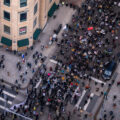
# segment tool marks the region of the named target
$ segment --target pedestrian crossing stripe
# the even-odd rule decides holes
[[[52,59],[50,59],[50,63],[51,62],[55,64],[59,63],[58,62]]]
[[[6,107],[0,105],[0,108],[4,110],[8,109],[6,108],[4,108]]]
[[[86,90],[83,90],[82,95],[77,103],[75,107],[78,109],[79,107],[79,105],[83,98],[86,92]]]
[[[42,80],[41,77],[39,81],[36,85],[35,88],[38,88]]]
[[[90,97],[87,102],[87,103],[84,107],[83,109],[85,112],[91,100],[91,97],[95,96],[94,95],[94,93],[92,93],[91,92]]]
[[[91,77],[92,80],[99,83],[103,83],[105,86],[106,83],[100,80],[93,77]]]
[[[0,108],[7,111],[8,112],[12,113],[25,119],[26,120],[32,120],[32,119],[24,116],[20,114],[10,110],[6,107],[0,105]]]
[[[11,94],[8,92],[3,90],[3,93],[13,98],[17,97],[16,96],[12,94]]]
[[[8,101],[1,97],[0,96],[0,100],[9,104],[12,105],[12,102],[8,100]]]
[[[78,86],[75,90],[74,94],[72,96],[72,100],[71,100],[72,102],[75,95],[79,89],[79,88]]]

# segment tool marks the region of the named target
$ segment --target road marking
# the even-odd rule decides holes
[[[35,88],[38,88],[42,80],[41,77],[39,81],[36,85]]]
[[[5,107],[0,105],[0,107],[1,109],[6,110],[6,108]]]
[[[87,103],[84,107],[83,109],[85,112],[91,100],[90,98],[94,96],[94,93],[92,93],[91,92],[90,97],[87,102]]]
[[[3,92],[3,93],[13,98],[17,97],[16,96],[12,94],[8,93],[10,92],[4,91]]]
[[[8,101],[0,97],[0,100],[4,102],[6,102],[11,105],[13,103],[10,101]]]
[[[92,80],[99,83],[103,83],[105,86],[106,83],[96,78],[92,77],[91,78]]]
[[[79,107],[79,105],[83,98],[86,92],[86,91],[85,89],[82,93],[82,95],[77,103],[75,107],[78,109]]]
[[[71,100],[72,102],[75,95],[79,89],[79,88],[78,86],[75,90],[74,95],[73,93],[72,100]]]
[[[8,112],[12,113],[18,116],[22,117],[27,120],[32,120],[32,119],[24,116],[20,114],[13,111],[9,110],[9,108],[5,107],[0,105],[0,108],[7,111]]]
[[[59,62],[52,59],[49,60],[49,61],[55,64],[61,65],[61,63],[59,63]]]
[[[59,63],[58,62],[52,59],[50,59],[50,63],[51,62],[55,64]]]

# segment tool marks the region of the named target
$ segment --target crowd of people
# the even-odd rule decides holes
[[[102,79],[102,75],[104,71],[104,63],[108,61],[113,61],[111,60],[117,61],[118,59],[117,55],[119,48],[120,42],[119,38],[120,16],[120,12],[117,5],[119,1],[115,0],[111,0],[107,1],[103,0],[87,0],[82,4],[81,8],[77,8],[77,13],[72,16],[72,20],[70,24],[66,24],[64,31],[62,34],[63,37],[61,41],[57,43],[59,51],[56,57],[56,61],[58,61],[58,64],[56,64],[55,68],[50,67],[48,72],[46,65],[43,64],[37,71],[34,76],[30,81],[30,84],[27,90],[27,98],[24,106],[21,105],[19,108],[13,108],[16,112],[28,117],[33,118],[36,120],[39,120],[43,114],[45,115],[48,108],[49,115],[48,119],[55,119],[53,120],[65,119],[65,112],[66,114],[66,119],[69,120],[71,119],[71,111],[66,111],[66,108],[69,102],[71,104],[74,106],[77,102],[76,96],[75,95],[72,102],[72,97],[74,93],[76,88],[81,84],[82,84],[83,89],[91,89],[85,86],[85,83],[79,80],[87,80],[91,81],[91,77],[93,76],[97,78]],[[35,64],[37,64],[38,59],[43,56],[37,52],[33,55],[33,59],[35,59]],[[42,83],[39,89],[34,88],[41,77]],[[14,116],[13,120],[17,120],[17,116],[15,114]],[[84,120],[88,117],[85,113]],[[28,66],[31,68],[31,64],[29,62]],[[114,113],[110,112],[110,116]],[[4,115],[0,116],[3,117]],[[116,97],[113,98],[116,99]],[[105,116],[104,119],[105,120]]]
[[[0,69],[4,69],[5,68],[5,64],[4,63],[5,59],[4,55],[1,55],[0,58]]]

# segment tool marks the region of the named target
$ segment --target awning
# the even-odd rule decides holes
[[[22,47],[30,45],[29,44],[29,39],[27,38],[25,39],[19,40],[17,43],[18,47]]]
[[[5,37],[2,37],[1,39],[1,43],[6,45],[10,47],[11,45],[12,47],[12,40],[9,39]]]
[[[54,3],[48,12],[48,16],[51,17],[53,15],[55,11],[58,7],[59,6],[55,4],[57,3]]]
[[[37,40],[38,37],[41,31],[41,29],[36,29],[33,35],[33,39],[36,40]]]

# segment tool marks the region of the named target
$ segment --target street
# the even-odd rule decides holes
[[[119,120],[119,83],[120,85],[119,77],[120,67],[119,62],[120,58],[119,54],[120,42],[119,36],[120,38],[120,20],[119,15],[120,11],[120,7],[116,5],[115,1],[98,1],[94,0],[90,1],[86,0],[80,7],[72,5],[71,4],[67,5],[60,4],[59,9],[55,12],[56,18],[52,17],[48,20],[48,22],[46,26],[41,33],[39,37],[39,41],[36,41],[34,46],[26,51],[14,53],[0,48],[1,49],[0,53],[1,61],[0,77],[1,81],[0,90],[0,103],[1,119],[6,120],[10,119],[17,120],[31,119],[40,120],[92,120],[96,119],[104,120],[108,119],[113,120]],[[12,110],[14,113],[4,112],[8,109]],[[55,34],[55,30],[59,28],[61,30]],[[61,23],[61,29],[59,27]]]

